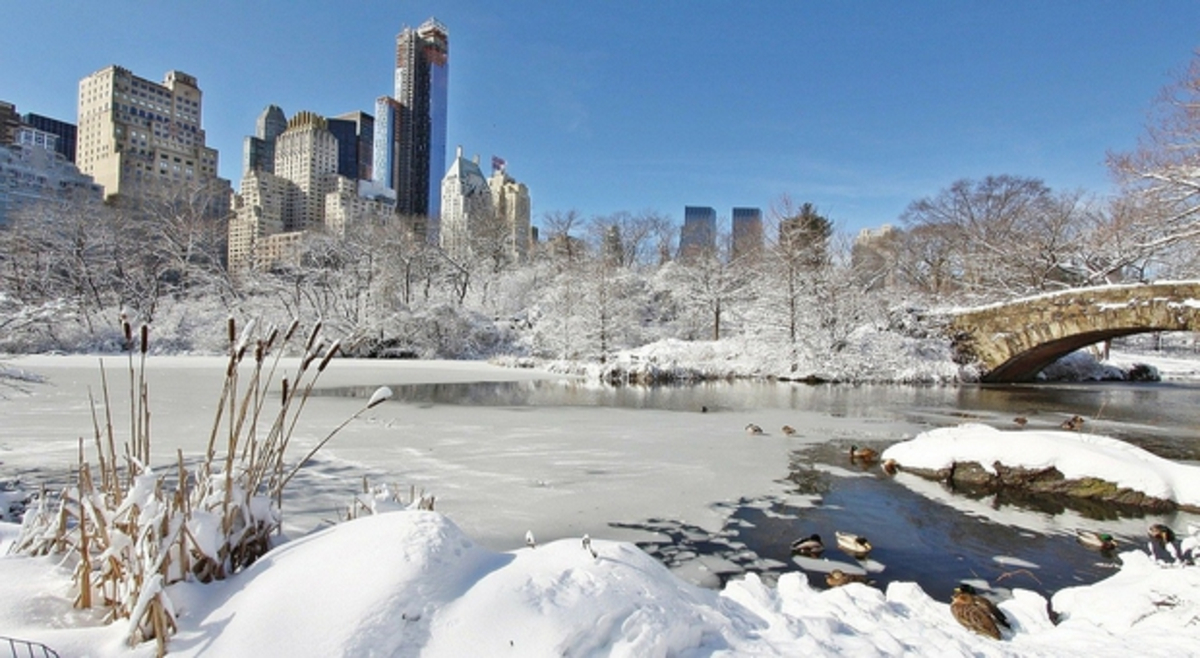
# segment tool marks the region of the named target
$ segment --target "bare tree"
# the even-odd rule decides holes
[[[1121,184],[1123,197],[1109,216],[1110,224],[1104,228],[1104,236],[1119,247],[1108,250],[1113,270],[1128,266],[1143,270],[1152,269],[1151,263],[1180,244],[1190,245],[1193,250],[1200,237],[1200,49],[1177,80],[1162,90],[1155,101],[1144,133],[1135,149],[1128,153],[1109,153],[1109,166]]]

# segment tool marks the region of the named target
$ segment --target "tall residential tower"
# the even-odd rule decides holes
[[[389,172],[374,172],[376,180],[385,175],[397,197],[397,210],[401,215],[429,217],[426,239],[437,242],[439,225],[441,180],[446,170],[446,143],[448,98],[449,38],[447,28],[432,17],[415,29],[405,27],[397,37],[394,79],[394,98],[401,110],[393,123],[381,115],[377,104],[376,128],[393,131],[397,150]],[[380,154],[378,149],[389,140],[377,138],[374,145],[376,163],[389,154]]]

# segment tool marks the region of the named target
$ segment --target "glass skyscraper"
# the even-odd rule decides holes
[[[394,97],[401,107],[400,117],[388,128],[397,132],[399,147],[389,178],[397,197],[397,211],[403,215],[429,217],[426,239],[437,242],[441,181],[446,171],[446,147],[448,88],[449,40],[447,28],[435,19],[431,18],[414,30],[406,26],[397,37]],[[375,159],[378,164],[380,141],[377,136]],[[381,123],[377,104],[376,127]],[[380,178],[380,172],[375,171],[376,180]]]

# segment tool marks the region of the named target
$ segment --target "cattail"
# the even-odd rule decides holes
[[[285,376],[282,380],[282,403],[285,404],[287,403],[289,391],[289,379]]]
[[[270,350],[273,345],[279,334],[279,330],[277,326],[272,325],[269,332],[264,349],[264,353]]]
[[[323,321],[319,319],[314,325],[310,333],[305,346],[306,351],[311,351],[322,327]]]
[[[290,341],[293,335],[299,326],[299,318],[294,318],[290,324],[284,338],[284,342]]]
[[[140,327],[140,350],[142,355],[146,354],[148,350],[148,332],[149,330],[148,325],[144,324]]]
[[[318,372],[323,372],[329,362],[338,351],[340,347],[340,340],[335,340],[321,361],[318,367]]]
[[[393,393],[392,389],[386,386],[378,387],[369,400],[367,405],[367,409],[371,409],[389,399],[392,397]]]
[[[265,355],[266,349],[266,345],[263,340],[259,339],[256,343],[255,358],[256,363],[262,363]]]
[[[122,312],[122,327],[124,338],[124,350],[131,350],[133,345],[131,324],[126,315]]]
[[[236,323],[234,318],[231,316],[227,318],[227,327],[228,341],[231,347],[235,345],[237,340],[236,331]]]

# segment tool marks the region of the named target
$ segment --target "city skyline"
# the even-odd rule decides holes
[[[241,180],[241,141],[268,104],[333,117],[352,111],[373,112],[375,98],[393,88],[395,38],[433,16],[449,28],[455,50],[449,86],[447,156],[459,144],[469,155],[501,156],[534,193],[534,224],[548,211],[577,209],[584,216],[653,210],[681,221],[685,204],[718,207],[725,224],[729,207],[762,207],[765,217],[781,195],[812,204],[847,232],[894,222],[910,201],[935,194],[957,179],[1009,174],[1041,178],[1054,189],[1111,193],[1105,153],[1134,147],[1156,93],[1187,65],[1197,44],[1191,27],[1200,19],[1200,6],[1189,3],[1053,5],[1024,2],[993,8],[942,2],[902,8],[873,2],[842,6],[714,7],[699,12],[682,3],[613,8],[599,3],[568,7],[527,2],[496,6],[367,2],[348,7],[318,3],[242,5],[218,0],[200,7],[152,6],[126,12],[129,2],[64,3],[53,13],[20,6],[0,30],[0,60],[21,63],[0,74],[0,98],[39,115],[76,123],[75,92],[80,78],[114,63],[151,77],[175,69],[199,78],[205,94],[204,129],[220,155],[220,177]],[[139,33],[164,24],[175,26],[172,39],[141,38]]]

